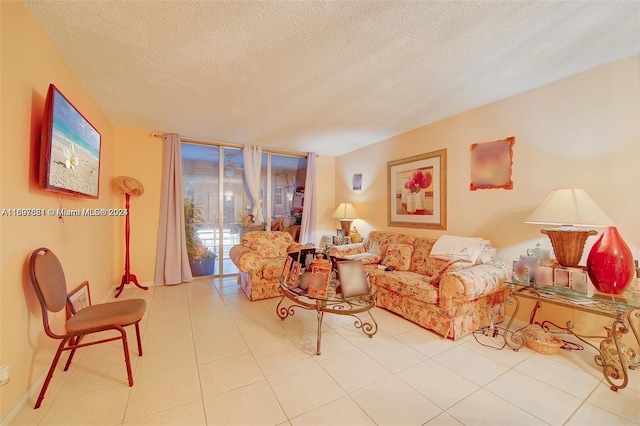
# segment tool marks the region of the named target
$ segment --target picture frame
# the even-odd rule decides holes
[[[569,289],[570,287],[570,281],[569,270],[562,268],[554,268],[554,285],[557,287]]]
[[[309,286],[307,290],[307,295],[311,297],[320,298],[325,298],[328,296],[328,292],[329,284],[331,276],[331,268],[313,267],[311,271],[311,276]]]
[[[538,266],[535,278],[535,284],[540,287],[551,286],[553,285],[553,268],[546,266]]]
[[[568,268],[569,276],[569,285],[572,290],[578,293],[589,296],[593,295],[595,289],[590,282],[588,277],[588,273],[585,269],[581,268]]]
[[[354,191],[358,191],[362,190],[362,173],[355,173],[353,174],[352,183],[352,188]]]
[[[387,163],[388,175],[388,225],[392,226],[437,229],[445,230],[447,215],[446,178],[446,149],[443,149],[419,155],[391,161]]]
[[[519,262],[527,266],[529,275],[529,278],[531,282],[535,281],[536,276],[540,261],[538,258],[532,256],[528,256],[520,255]]]
[[[86,307],[91,306],[91,301],[90,290],[88,281],[85,281],[73,289],[68,293],[70,301],[74,308],[75,312],[77,312]],[[66,310],[67,320],[72,316],[72,313],[69,306],[67,305]]]
[[[528,265],[526,263],[518,261],[513,261],[513,277],[514,281],[521,283],[530,283],[530,273]]]
[[[339,237],[343,237],[345,236],[345,232],[344,229],[338,228],[336,231],[336,235]]]
[[[338,262],[336,266],[337,274],[340,284],[341,292],[344,299],[369,295],[370,289],[368,279],[364,270],[363,264],[361,260],[347,260]]]
[[[512,174],[513,158],[513,146],[515,143],[515,137],[509,137],[502,140],[472,144],[470,150],[470,167],[471,177],[470,190],[473,191],[481,189],[500,189],[513,190]]]
[[[296,251],[288,252],[288,257],[291,257],[295,262],[299,262],[301,268],[305,268],[308,256],[311,255],[311,259],[315,259],[316,247],[309,247],[307,248],[302,248]]]
[[[288,283],[288,279],[290,274],[291,268],[293,262],[293,258],[289,256],[287,256],[285,260],[284,266],[281,274],[280,281],[284,284]]]
[[[300,274],[301,270],[301,265],[298,261],[293,261],[292,264],[289,276],[287,280],[287,285],[290,287],[297,287],[299,283]]]

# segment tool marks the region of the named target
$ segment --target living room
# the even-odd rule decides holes
[[[356,206],[360,218],[354,223],[363,236],[374,230],[398,230],[387,225],[388,162],[443,149],[447,149],[447,230],[401,229],[422,236],[437,237],[446,234],[484,237],[498,247],[498,259],[510,262],[537,244],[551,248],[548,238],[540,234],[540,227],[523,223],[528,215],[553,188],[584,188],[613,221],[636,258],[640,258],[640,226],[636,196],[640,175],[640,55],[637,51],[631,55],[441,120],[338,156],[320,155],[317,166],[323,181],[317,191],[316,235],[333,234],[338,224],[331,214],[339,202],[347,201]],[[164,130],[156,128],[142,129],[115,126],[23,2],[2,2],[0,13],[2,37],[2,97],[0,175],[1,208],[63,208],[68,209],[124,207],[124,200],[110,185],[115,176],[132,175],[145,184],[145,196],[133,199],[131,254],[139,281],[152,284],[154,278],[162,154],[161,141],[152,134]],[[122,273],[124,222],[119,218],[33,218],[1,217],[0,222],[0,250],[2,254],[0,312],[0,363],[11,366],[11,381],[0,389],[0,418],[4,419],[19,405],[50,362],[56,343],[44,335],[34,292],[28,281],[28,256],[36,247],[52,247],[63,262],[69,287],[88,279],[95,302],[111,295]],[[100,197],[93,201],[43,192],[38,185],[39,136],[47,89],[50,82],[64,88],[64,92],[102,134],[102,154],[100,170]],[[514,189],[469,191],[470,145],[515,136],[512,177]],[[565,309],[544,309],[544,317],[563,323],[575,315]],[[637,402],[640,389],[637,382],[614,395]],[[584,332],[602,333],[602,320],[587,318]],[[353,174],[362,173],[362,190],[352,190]],[[590,237],[584,252],[585,257],[597,237]],[[637,407],[635,419],[621,416],[620,422],[638,422]]]

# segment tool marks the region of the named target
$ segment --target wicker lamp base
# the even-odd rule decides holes
[[[351,228],[351,225],[353,221],[349,219],[340,219],[340,224],[342,229],[343,229],[345,237],[350,235]]]
[[[597,231],[593,230],[585,230],[573,228],[553,228],[551,229],[542,229],[541,233],[547,235],[551,241],[556,259],[560,265],[567,267],[573,267],[578,266],[583,254],[585,244],[588,237],[593,235],[597,235]]]

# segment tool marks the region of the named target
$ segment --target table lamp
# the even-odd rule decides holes
[[[351,224],[355,218],[359,218],[359,216],[355,209],[351,203],[340,203],[333,215],[334,218],[340,218],[341,227],[344,231],[345,236],[349,236],[351,227]]]
[[[547,235],[551,241],[556,258],[559,264],[566,267],[573,267],[578,266],[584,250],[585,243],[588,237],[597,234],[595,230],[575,228],[576,226],[585,227],[604,227],[613,225],[611,219],[604,213],[583,189],[557,189],[552,191],[532,213],[526,218],[525,223],[551,225],[560,225],[560,228],[550,228],[542,229],[541,233]]]

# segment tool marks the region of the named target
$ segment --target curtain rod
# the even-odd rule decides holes
[[[232,148],[243,149],[245,145],[238,144],[217,142],[199,139],[188,138],[180,137],[180,140],[184,142],[191,143],[206,145],[211,145],[227,147]],[[267,149],[262,151],[270,153],[298,157],[308,157],[308,153],[288,151],[273,149]],[[166,134],[158,133],[152,133],[153,137],[164,139]]]

